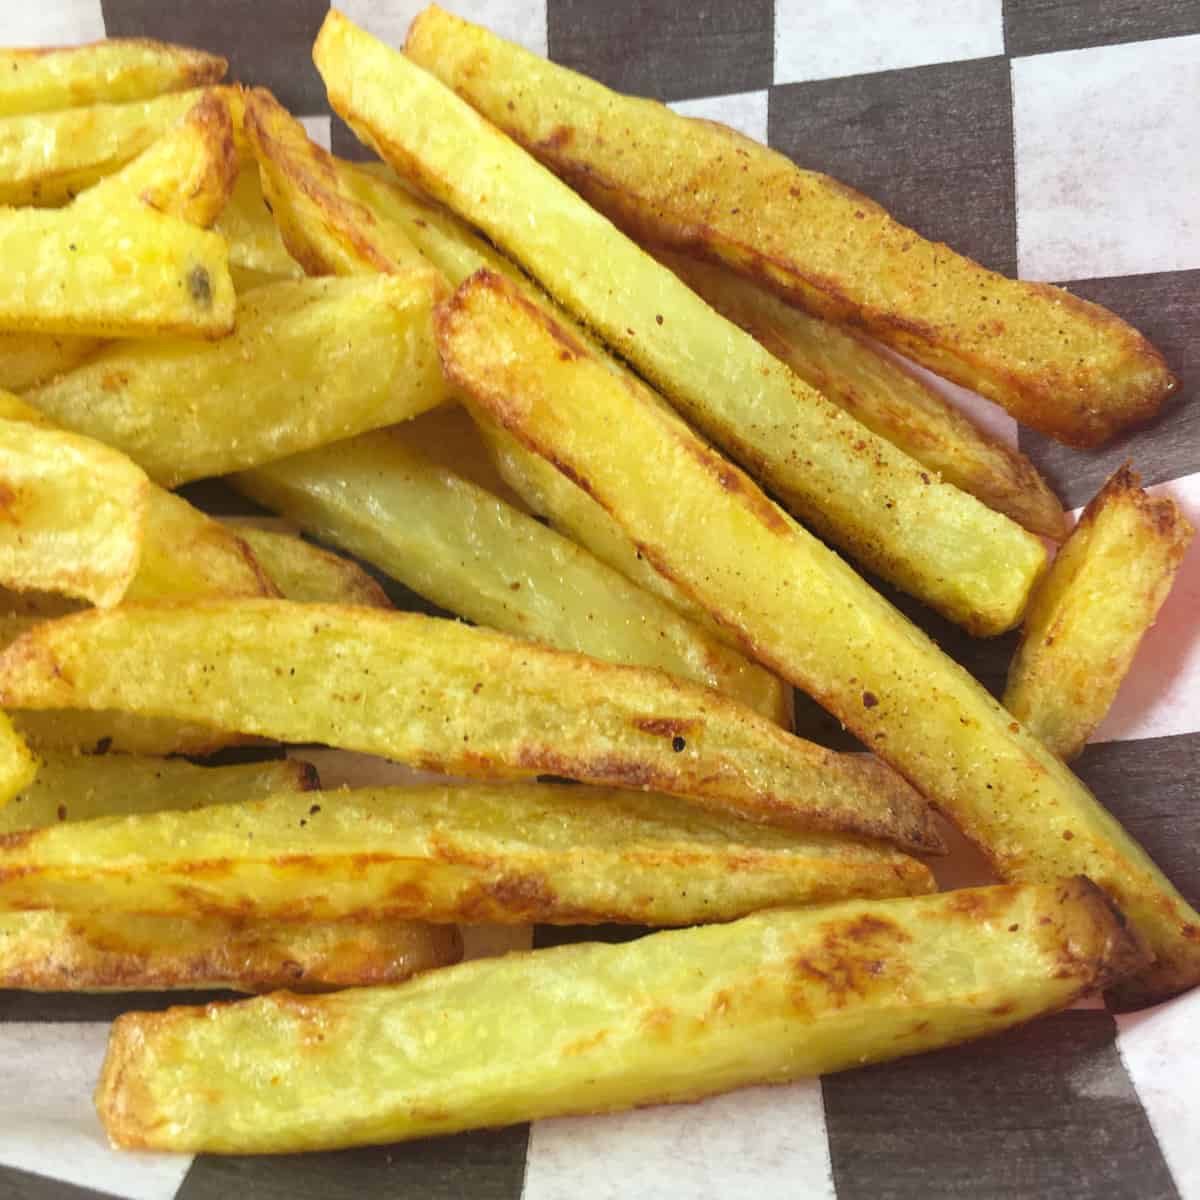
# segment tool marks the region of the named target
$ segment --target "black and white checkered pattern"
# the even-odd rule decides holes
[[[1200,2],[1192,0],[522,0],[447,0],[449,8],[623,90],[662,97],[684,113],[720,119],[877,197],[901,219],[1003,271],[1058,282],[1115,310],[1151,335],[1186,381],[1200,372]],[[106,1149],[89,1100],[113,1014],[165,1003],[162,997],[47,997],[0,993],[0,1196],[253,1197],[472,1197],[511,1200],[606,1200],[610,1197],[871,1197],[1200,1197],[1200,992],[1153,1011],[1116,1018],[1097,1008],[1073,1011],[988,1042],[780,1089],[753,1089],[700,1104],[593,1119],[568,1119],[374,1150],[276,1159],[117,1155]],[[1200,898],[1200,556],[1195,549],[1110,718],[1077,766],[1084,779],[1156,857],[1194,905]],[[9,0],[0,11],[0,44],[40,44],[139,34],[200,45],[229,56],[235,77],[270,86],[318,140],[344,154],[361,153],[348,130],[330,113],[308,53],[327,0]],[[1200,525],[1200,409],[1185,397],[1158,424],[1098,453],[1078,453],[1025,430],[975,396],[945,389],[1033,457],[1070,505],[1083,505],[1116,463],[1130,456],[1147,481],[1173,493]],[[1013,641],[974,642],[905,601],[904,608],[992,687],[1000,685]],[[346,14],[396,44],[422,0],[342,0]],[[563,931],[535,930],[535,945],[563,937]],[[814,714],[805,731],[837,733]]]

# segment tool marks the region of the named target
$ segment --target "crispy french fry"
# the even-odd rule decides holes
[[[428,457],[406,439],[406,426],[368,434],[261,467],[235,478],[235,485],[261,504],[278,511],[319,538],[365,559],[443,609],[499,631],[615,663],[657,668],[723,692],[789,729],[792,721],[792,691],[771,674],[700,629],[565,538]]]
[[[1068,522],[1062,506],[1028,457],[983,430],[914,374],[852,330],[786,304],[758,284],[719,264],[703,262],[660,247],[649,247],[651,253],[726,318],[747,332],[806,381],[873,431],[943,478],[1033,532],[1060,542],[1068,533]]]
[[[0,117],[0,205],[59,206],[139,155],[189,111],[204,92],[198,89],[122,104],[100,104],[54,112]]]
[[[84,914],[42,911],[0,914],[0,988],[73,992],[223,988],[246,992],[271,991],[279,988],[318,989],[399,983],[420,972],[457,963],[463,954],[458,928],[413,922],[247,922],[239,919],[134,917],[101,911]]]
[[[660,933],[621,945],[580,944],[464,964],[394,988],[354,990],[308,1000],[286,992],[245,1002],[124,1015],[115,1023],[95,1099],[110,1140],[120,1147],[264,1154],[386,1142],[554,1116],[691,1100],[754,1083],[779,1083],[911,1054],[1005,1029],[1069,1005],[1145,959],[1093,886],[1080,879],[1057,886],[993,887],[918,898],[762,913],[733,923]]]
[[[232,522],[229,527],[245,542],[284,598],[299,602],[359,605],[388,609],[393,607],[382,587],[357,564],[348,559],[317,547],[297,536],[265,529],[239,522]]]
[[[1089,504],[1031,603],[1018,650],[1012,662],[1004,699],[1005,706],[1052,751],[1067,760],[1079,753],[1110,707],[1145,632],[1154,623],[1195,530],[1169,497],[1153,498],[1140,488],[1140,477],[1126,465],[1118,470]]]
[[[21,735],[5,712],[0,712],[0,810],[10,802],[12,798],[32,783],[37,774],[37,762]]]
[[[138,38],[116,38],[84,45],[25,49],[0,49],[0,117],[49,112],[103,103],[112,104],[146,99],[219,81],[228,67],[225,59],[193,48]]]
[[[1085,873],[1110,894],[1150,944],[1158,960],[1126,988],[1123,1003],[1162,998],[1200,982],[1200,917],[1087,789],[977,683],[841,560],[772,504],[744,475],[719,458],[642,386],[611,371],[496,276],[481,272],[437,312],[439,346],[447,373],[513,433],[585,487],[615,517],[655,567],[681,584],[740,636],[755,657],[816,698],[869,746],[906,776],[983,848],[1002,878],[1040,882]]]
[[[293,920],[418,919],[442,923],[623,923],[681,925],[731,919],[763,908],[862,897],[881,898],[934,891],[933,877],[924,865],[898,852],[826,835],[800,836],[731,817],[706,813],[671,797],[527,783],[502,787],[415,787],[282,795],[243,804],[93,821],[0,836],[0,907],[183,916],[195,914]]]
[[[1097,445],[1121,429],[1148,420],[1180,384],[1148,341],[1114,314],[1047,285],[1007,279],[900,224],[877,204],[826,175],[801,169],[783,156],[721,125],[684,118],[655,102],[623,96],[432,6],[413,22],[405,53],[572,184],[600,210],[641,237],[718,260],[766,284],[813,314],[852,323],[939,373],[996,401],[1027,424],[1077,446]],[[373,68],[355,58],[355,83]],[[494,188],[489,198],[499,210],[510,203]]]
[[[796,737],[717,692],[647,669],[618,666],[419,614],[253,599],[209,604],[93,610],[35,627],[0,654],[0,705],[18,708],[101,708],[211,723],[230,730],[377,754],[411,765],[453,774],[523,777],[549,773],[595,783],[667,792],[768,823],[857,834],[920,850],[941,848],[925,803],[897,776],[869,757],[838,755]]]
[[[1040,540],[933,474],[812,389],[743,331],[716,313],[671,273],[644,253],[579,197],[429,74],[331,10],[313,49],[334,109],[393,166],[478,227],[530,272],[569,310],[635,366],[712,439],[761,476],[790,509],[870,568],[977,634],[996,634],[1016,624],[1047,558]]]
[[[253,158],[244,156],[228,203],[218,219],[214,229],[228,241],[230,269],[238,273],[239,292],[247,290],[252,286],[287,279],[301,279],[305,272],[286,251],[279,230],[265,204],[258,165]]]
[[[31,748],[39,753],[76,752],[95,757],[111,752],[152,756],[181,755],[202,756],[250,740],[198,722],[187,722],[133,715],[118,711],[58,710],[14,710],[9,715],[15,729]]]
[[[142,550],[149,480],[127,457],[92,439],[0,418],[0,583],[6,588],[60,592],[108,608],[123,599],[138,571]]]
[[[20,392],[65,372],[84,360],[104,344],[102,339],[70,335],[57,335],[0,331],[0,389]]]
[[[416,415],[442,402],[446,392],[432,339],[430,308],[444,293],[440,277],[429,268],[400,275],[284,282],[256,289],[239,302],[236,332],[213,344],[181,339],[129,342],[108,347],[75,371],[27,393],[24,399],[66,427],[93,436],[124,451],[163,487],[239,470]],[[230,437],[230,414],[237,414],[237,437]]]

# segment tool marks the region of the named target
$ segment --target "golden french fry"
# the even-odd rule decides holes
[[[1030,605],[1018,651],[1011,663],[1004,705],[1052,751],[1067,760],[1079,753],[1110,707],[1145,632],[1154,623],[1195,530],[1169,497],[1153,498],[1140,488],[1140,477],[1126,465],[1118,470],[1089,504]]]
[[[0,810],[9,803],[13,797],[31,784],[36,776],[38,764],[21,735],[5,712],[0,712]]]
[[[1122,998],[1160,999],[1200,982],[1200,917],[1087,789],[977,683],[833,553],[799,527],[744,476],[709,449],[641,385],[612,371],[497,276],[481,272],[438,311],[438,342],[448,374],[524,443],[558,466],[608,509],[656,568],[684,586],[775,672],[812,695],[950,816],[987,854],[1002,878],[1039,882],[1085,873],[1110,894],[1150,944],[1158,961],[1135,979]]]
[[[228,67],[225,59],[193,48],[138,38],[116,38],[84,45],[25,49],[0,49],[0,117],[56,111],[101,103],[113,104],[146,99],[219,81]]]
[[[755,472],[792,511],[870,568],[975,633],[994,634],[1016,625],[1047,557],[1039,539],[936,476],[816,392],[749,336],[715,312],[556,178],[429,74],[331,10],[313,49],[334,109],[392,165],[475,225],[535,276],[564,306],[628,360],[707,435]]]
[[[228,242],[229,261],[240,293],[260,284],[303,278],[304,271],[286,251],[279,230],[266,206],[261,185],[259,169],[253,158],[243,157],[230,199],[214,227]]]
[[[25,394],[25,400],[66,427],[87,434],[124,451],[163,487],[250,467],[334,440],[409,418],[444,401],[446,391],[432,338],[430,308],[445,292],[439,276],[429,268],[397,275],[284,282],[256,289],[239,301],[236,332],[215,343],[170,338],[108,346],[82,367]],[[230,414],[237,414],[237,437],[230,437]]]
[[[103,339],[61,334],[57,335],[0,331],[0,389],[20,392],[65,372],[84,360],[104,344]]]
[[[96,758],[110,752],[152,756],[181,755],[202,756],[251,740],[198,722],[184,722],[128,714],[120,711],[52,710],[14,710],[9,715],[16,732],[38,753],[79,753]]]
[[[789,729],[792,721],[792,690],[740,653],[718,641],[560,535],[423,454],[406,436],[412,422],[288,458],[235,477],[235,486],[260,503],[288,517],[319,538],[365,559],[434,603],[481,626],[610,662],[657,668],[723,692]]]
[[[919,1052],[993,1033],[1067,1006],[1145,961],[1145,956],[1086,879],[1051,886],[995,887],[891,901],[866,901],[758,914],[733,923],[660,933],[622,944],[579,944],[463,964],[394,988],[360,989],[308,999],[287,993],[223,1005],[124,1015],[115,1023],[95,1099],[109,1138],[120,1147],[199,1152],[273,1153],[386,1142],[554,1116],[691,1100],[755,1083],[781,1083]]]
[[[666,792],[757,820],[792,828],[853,833],[920,850],[940,849],[940,838],[921,798],[896,775],[868,756],[839,755],[786,733],[763,717],[718,693],[656,671],[614,665],[421,614],[251,599],[198,606],[130,606],[86,612],[36,626],[0,654],[0,705],[17,708],[103,708],[210,723],[230,730],[378,754],[406,764],[453,774],[518,777],[553,774],[595,783]]]
[[[800,168],[783,156],[717,123],[685,119],[656,102],[623,96],[432,6],[413,22],[404,52],[565,179],[618,224],[644,238],[720,260],[818,316],[852,323],[944,376],[1003,404],[1019,420],[1074,445],[1096,445],[1123,428],[1146,421],[1180,385],[1152,345],[1116,315],[1045,284],[1007,279],[900,224],[877,204],[832,178]],[[353,88],[357,92],[374,66],[355,57]],[[489,198],[497,210],[509,204],[494,187]],[[346,36],[335,22],[328,40]],[[647,331],[631,319],[641,341]]]

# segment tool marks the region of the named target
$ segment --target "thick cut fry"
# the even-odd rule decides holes
[[[332,10],[313,49],[334,109],[390,163],[481,229],[541,282],[563,305],[631,362],[712,439],[761,476],[793,511],[875,571],[975,633],[999,633],[1017,623],[1047,557],[1039,539],[934,475],[804,383],[748,335],[716,313],[669,271],[649,257],[549,172],[430,76]]]
[[[241,299],[235,333],[216,343],[179,339],[131,342],[108,347],[82,367],[25,395],[28,402],[70,429],[93,436],[124,451],[163,487],[239,470],[411,417],[441,403],[447,394],[432,339],[431,307],[445,292],[437,273],[427,269],[399,275],[286,282],[259,288]],[[231,436],[231,416],[236,413],[236,436]]]
[[[369,434],[274,463],[237,477],[236,485],[260,503],[277,510],[319,538],[359,556],[448,611],[506,633],[614,663],[657,668],[723,692],[790,729],[792,690],[735,650],[719,642],[565,538],[429,458],[406,441],[404,427]]]
[[[1052,751],[1067,760],[1078,754],[1109,709],[1145,632],[1153,624],[1195,531],[1170,497],[1153,498],[1141,489],[1139,476],[1126,465],[1115,473],[1088,506],[1032,601],[1019,648],[1011,664],[1004,706]]]
[[[834,179],[799,167],[770,149],[715,123],[685,119],[655,102],[623,96],[431,6],[413,23],[405,53],[568,181],[608,216],[637,236],[716,260],[761,281],[815,315],[854,324],[942,375],[999,402],[1021,421],[1074,445],[1095,446],[1121,429],[1148,420],[1179,385],[1158,352],[1137,331],[1106,310],[1048,285],[1007,279],[896,222],[878,205]],[[374,68],[354,58],[355,83]],[[494,189],[488,197],[501,209],[509,203]]]
[[[54,335],[0,331],[0,388],[20,392],[65,372],[84,360],[104,344],[102,339],[68,335]]]
[[[155,813],[0,836],[0,907],[175,916],[195,915],[299,920],[418,919],[442,923],[622,923],[682,925],[735,918],[763,908],[859,897],[883,898],[935,890],[928,868],[896,851],[858,844],[828,835],[801,836],[697,809],[671,797],[532,784],[503,787],[399,788],[287,795],[184,813]]]
[[[42,912],[0,913],[0,987],[40,991],[105,991],[222,988],[251,992],[291,988],[305,990],[399,983],[420,972],[457,963],[462,957],[461,937],[455,927],[411,922],[267,922],[207,917],[202,919],[141,917],[94,912],[89,914]]]
[[[101,104],[42,114],[0,117],[0,205],[59,206],[139,155],[192,108],[204,91],[198,89],[125,104]]]
[[[272,531],[241,523],[233,523],[231,527],[247,544],[283,597],[296,602],[360,605],[386,609],[393,607],[382,587],[354,562],[313,545],[294,535]]]
[[[279,230],[265,204],[258,165],[252,158],[243,158],[229,201],[214,227],[228,241],[230,269],[238,271],[245,284],[273,282],[284,279],[298,279],[303,277],[303,269],[287,254]],[[246,286],[239,285],[239,291],[248,290]]]
[[[707,263],[661,248],[650,248],[652,253],[722,315],[747,332],[803,379],[879,435],[943,478],[1029,530],[1059,542],[1069,527],[1063,508],[1029,458],[983,430],[909,370],[855,332],[791,306],[722,265]]]
[[[50,754],[42,756],[35,780],[0,811],[0,834],[92,819],[168,811],[186,811],[218,805],[238,805],[277,793],[312,791],[319,785],[314,767],[295,758],[221,767],[202,767],[183,760],[116,754],[101,756]]]
[[[9,803],[13,797],[31,785],[37,773],[37,762],[20,734],[6,713],[0,711],[0,810]]]
[[[520,438],[587,489],[622,525],[655,567],[684,586],[737,634],[755,657],[815,698],[918,787],[986,851],[998,873],[1013,881],[1044,881],[1085,873],[1108,891],[1151,945],[1158,959],[1121,997],[1124,1004],[1164,997],[1200,982],[1200,917],[1084,786],[977,683],[841,560],[777,508],[744,475],[723,462],[637,383],[615,374],[494,276],[479,274],[438,312],[439,345],[448,374]]]
[[[110,104],[142,100],[219,81],[225,75],[227,60],[189,47],[143,39],[117,38],[80,46],[0,50],[0,116],[49,112],[103,103]]]
[[[80,195],[77,205],[106,207],[123,202],[143,203],[154,209],[182,219],[203,229],[212,226],[227,204],[238,170],[232,123],[228,108],[218,91],[209,91],[185,114],[181,122],[158,138],[150,147],[130,163]]]
[[[37,753],[77,752],[90,756],[100,756],[109,752],[153,756],[180,755],[203,756],[249,740],[200,723],[131,715],[120,711],[48,710],[15,710],[9,714],[15,729]]]
[[[125,456],[92,439],[0,418],[0,585],[12,589],[60,592],[106,607],[121,602],[140,566],[149,482],[144,473]]]
[[[223,238],[145,206],[74,204],[60,210],[0,209],[0,258],[5,268],[0,278],[0,324],[14,331],[106,337],[139,337],[169,333],[200,337],[223,337],[233,329],[235,300]]]
[[[115,1023],[95,1100],[110,1139],[118,1146],[183,1151],[270,1153],[387,1142],[560,1115],[691,1100],[754,1083],[780,1083],[907,1055],[1002,1030],[1064,1007],[1145,959],[1095,889],[1080,879],[1057,886],[998,887],[886,902],[854,901],[832,907],[758,914],[733,923],[660,933],[621,945],[580,944],[464,964],[394,988],[354,990],[309,1000],[286,993],[232,1004],[123,1015]]]
[[[264,600],[208,604],[197,608],[124,606],[113,610],[94,610],[37,626],[0,654],[0,706],[112,708],[181,720],[202,720],[232,730],[377,754],[426,769],[480,776],[556,774],[589,782],[667,792],[770,823],[878,837],[914,849],[939,848],[939,839],[921,797],[873,758],[835,754],[791,735],[723,695],[652,670],[622,667],[423,615]]]

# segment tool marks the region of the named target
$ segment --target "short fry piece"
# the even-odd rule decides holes
[[[0,711],[0,809],[7,805],[12,798],[32,783],[36,775],[38,766],[37,761],[8,716]]]
[[[287,253],[278,228],[265,204],[258,165],[252,157],[242,159],[230,199],[214,227],[228,242],[230,268],[239,272],[248,284],[254,278],[261,283],[303,278],[303,269]],[[239,291],[249,290],[239,285]]]
[[[1043,882],[1085,873],[1108,892],[1155,950],[1157,962],[1129,984],[1122,1003],[1160,999],[1200,982],[1200,917],[1083,784],[974,680],[834,554],[779,510],[745,476],[720,459],[637,382],[616,374],[496,276],[481,272],[438,311],[438,340],[447,373],[516,436],[587,489],[615,517],[655,567],[684,586],[779,675],[808,692],[917,786],[985,850],[999,874],[1013,881]]]
[[[611,662],[660,669],[726,693],[789,729],[792,721],[792,690],[737,651],[711,637],[573,543],[449,469],[436,464],[406,439],[407,426],[376,432],[273,463],[237,477],[235,484],[254,499],[286,516],[320,538],[356,554],[446,610],[502,632]]]
[[[331,10],[313,51],[335,110],[393,166],[482,230],[533,275],[570,312],[634,365],[677,408],[729,454],[763,479],[789,509],[864,564],[976,634],[996,634],[1016,624],[1047,557],[1040,540],[930,472],[815,391],[749,336],[715,312],[673,274],[649,257],[571,190],[426,72]]]
[[[48,112],[102,103],[119,103],[140,100],[220,81],[227,69],[226,59],[193,48],[138,38],[116,38],[84,45],[41,48],[0,50],[0,116]]]
[[[183,916],[196,914],[294,920],[419,919],[442,923],[625,923],[681,925],[731,919],[763,908],[862,897],[882,898],[933,891],[929,869],[899,852],[824,835],[802,836],[703,811],[671,797],[529,783],[502,787],[413,787],[283,795],[243,804],[99,820],[0,836],[0,907]]]
[[[196,722],[192,723],[129,714],[118,711],[52,710],[14,710],[9,715],[16,730],[37,753],[76,752],[89,756],[101,756],[109,752],[149,756],[184,755],[201,756],[214,753],[228,746],[247,742],[246,738]]]
[[[104,344],[102,339],[68,335],[57,335],[0,331],[0,388],[18,393],[63,373],[77,365]]]
[[[118,1146],[196,1152],[273,1153],[386,1142],[554,1116],[691,1100],[756,1083],[780,1083],[907,1055],[993,1033],[1069,1005],[1145,960],[1095,888],[1080,879],[1056,886],[987,888],[909,899],[757,914],[733,923],[660,933],[621,945],[581,944],[467,963],[394,988],[356,990],[310,1000],[286,993],[232,1004],[123,1015],[115,1023],[96,1095],[97,1108],[111,1140]]]
[[[107,608],[121,601],[137,572],[141,555],[149,483],[144,473],[123,455],[86,437],[33,427],[25,423],[0,418],[0,585],[13,589],[61,592]]]
[[[1180,385],[1150,342],[1111,312],[1047,285],[1005,278],[898,223],[880,206],[834,179],[798,167],[779,153],[715,123],[689,120],[652,101],[623,96],[430,5],[412,24],[405,53],[569,182],[609,217],[641,238],[712,258],[761,281],[815,315],[852,323],[944,376],[1005,406],[1018,420],[1077,446],[1097,445],[1123,428],[1148,420]],[[359,80],[372,69],[356,57],[352,65]]]
[[[795,737],[717,692],[650,670],[608,664],[453,622],[407,613],[264,600],[210,603],[197,608],[128,606],[87,612],[37,626],[0,654],[0,705],[24,708],[114,708],[146,715],[206,721],[231,730],[378,754],[415,766],[456,774],[525,777],[549,773],[595,783],[667,792],[771,824],[860,834],[923,850],[941,846],[925,804],[902,780],[871,758],[836,754]]]
[[[217,342],[201,343],[191,339],[162,339],[114,344],[71,373],[27,393],[24,399],[66,427],[93,436],[124,451],[163,487],[238,470],[414,416],[442,402],[446,393],[433,341],[430,314],[444,287],[436,273],[428,269],[398,275],[282,282],[246,293],[238,307],[236,332]],[[237,437],[230,437],[231,414],[236,414]]]
[[[1195,531],[1169,497],[1153,498],[1141,489],[1139,476],[1126,465],[1114,474],[1087,507],[1031,603],[1019,647],[1011,666],[1004,701],[1006,707],[1052,751],[1067,760],[1077,755],[1109,709],[1145,632],[1154,622]]]
[[[393,607],[382,587],[357,564],[348,559],[320,548],[297,536],[234,522],[229,526],[249,547],[283,597],[296,602],[360,605],[386,609]]]

